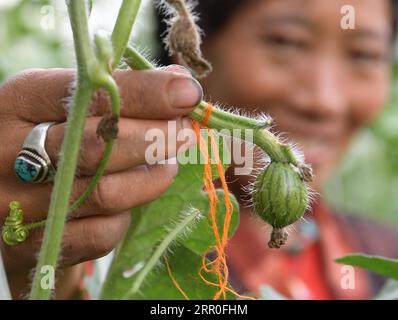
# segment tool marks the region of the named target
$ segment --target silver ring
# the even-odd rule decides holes
[[[21,150],[18,154],[14,164],[14,171],[17,177],[24,182],[37,183],[46,183],[54,180],[55,172],[55,168],[51,162],[51,160],[45,149],[45,145],[48,129],[56,122],[44,122],[33,128],[25,140]]]

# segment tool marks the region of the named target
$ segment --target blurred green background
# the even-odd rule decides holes
[[[383,221],[398,228],[398,132],[397,128],[398,120],[398,68],[395,68],[391,98],[383,113],[371,126],[360,133],[335,176],[325,189],[324,195],[332,206],[337,209],[355,214],[364,214],[379,221]],[[4,82],[7,78],[20,71],[27,68],[38,67],[44,68],[53,67],[74,67],[73,44],[65,5],[63,0],[0,0],[0,83]],[[154,27],[151,6],[149,1],[144,1],[144,5],[140,14],[133,36],[134,42],[147,51],[152,53],[156,51],[156,45],[153,40]],[[92,31],[100,28],[110,31],[116,17],[120,1],[96,0],[90,19],[90,27]]]

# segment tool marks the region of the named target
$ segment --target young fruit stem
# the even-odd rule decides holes
[[[294,153],[290,145],[280,142],[277,137],[266,129],[272,124],[272,119],[264,123],[251,118],[233,114],[216,108],[214,108],[206,124],[207,127],[218,130],[229,129],[227,130],[242,129],[243,133],[242,139],[246,138],[244,134],[244,129],[253,129],[253,142],[257,145],[269,156],[272,161],[290,163],[298,168],[304,181],[312,181],[312,172],[310,167],[298,159]],[[154,69],[155,67],[133,47],[128,46],[124,55],[124,60],[132,69],[137,70]],[[202,100],[195,109],[189,115],[192,119],[202,123],[206,116],[206,108],[208,108],[208,103]]]

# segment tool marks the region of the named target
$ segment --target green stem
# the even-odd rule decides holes
[[[46,220],[44,220],[36,222],[23,225],[23,227],[27,229],[28,231],[38,228],[45,227],[46,224]]]
[[[160,243],[155,250],[152,255],[147,262],[144,267],[137,276],[137,277],[130,290],[125,294],[124,298],[128,298],[129,296],[137,293],[148,275],[156,265],[157,263],[167,250],[172,242],[179,237],[182,232],[192,225],[193,222],[200,216],[201,212],[197,209],[192,209],[191,213],[174,227],[168,234]]]
[[[266,152],[269,157],[274,161],[288,162],[288,161],[281,147],[282,145],[276,137],[265,128],[272,123],[260,123],[254,119],[232,114],[222,110],[213,108],[211,115],[207,121],[206,126],[220,131],[223,130],[227,130],[232,131],[237,128],[241,129],[242,139],[247,140],[245,129],[250,129],[254,131],[250,138],[253,138],[253,142]],[[189,114],[192,119],[202,123],[206,117],[206,110],[208,106],[207,102],[202,101],[195,110]]]
[[[93,191],[96,185],[104,173],[108,162],[111,155],[113,146],[115,141],[113,138],[112,141],[108,142],[106,145],[104,153],[102,157],[98,168],[96,172],[85,191],[84,192],[76,202],[72,204],[73,205],[69,208],[68,213],[71,213],[78,209],[87,199]]]
[[[120,61],[124,53],[130,37],[132,28],[135,21],[141,4],[141,0],[124,0],[119,11],[118,17],[112,34],[112,40],[114,55],[113,68],[116,68]]]
[[[106,169],[107,164],[110,158],[115,141],[115,139],[111,139],[110,141],[106,143],[105,149],[98,167],[96,172],[83,194],[79,198],[69,209],[68,212],[71,213],[78,209],[88,198],[95,188],[98,182],[103,175]],[[112,113],[119,116],[120,112],[120,97],[117,85],[113,78],[109,74],[102,83],[102,85],[108,92],[110,96],[111,100]]]
[[[41,271],[43,266],[51,266],[55,269],[60,250],[65,221],[67,217],[69,201],[75,173],[87,113],[96,85],[91,77],[98,63],[90,40],[85,1],[71,0],[67,2],[74,39],[78,70],[78,80],[72,108],[68,117],[68,122],[62,147],[62,156],[59,162],[49,209],[44,236],[31,290],[30,299],[49,299],[52,291],[41,287]],[[124,0],[112,36],[113,54],[113,66],[117,65],[122,57],[141,3],[141,0]],[[99,168],[92,182],[86,191],[73,208],[77,208],[88,196],[104,171],[111,152],[114,141],[109,141]],[[111,82],[105,82],[113,87],[110,93],[112,102],[113,112],[119,114],[120,103],[116,85]]]
[[[119,11],[119,12],[111,38],[113,47],[112,58],[113,62],[112,69],[116,68],[120,61],[126,48],[135,21],[141,4],[141,0],[124,0]],[[70,207],[69,212],[72,212],[78,209],[87,199],[104,173],[112,151],[115,140],[113,139],[106,144],[104,153],[97,170],[89,185],[77,201]],[[105,72],[100,72],[100,74],[94,74],[94,81],[98,85],[105,88],[110,95],[111,101],[112,113],[119,116],[120,112],[120,96],[118,87],[111,75]],[[96,38],[98,46],[102,49],[106,48],[106,43],[102,37]]]
[[[59,161],[46,225],[43,242],[40,250],[39,259],[35,272],[31,292],[29,298],[34,300],[41,299],[49,299],[51,295],[51,290],[41,287],[42,269],[45,266],[52,266],[55,270],[59,255],[65,222],[68,210],[70,196],[75,174],[82,137],[87,113],[95,88],[90,80],[89,73],[89,69],[95,62],[95,56],[90,43],[90,39],[87,24],[86,6],[84,1],[71,0],[67,2],[74,38],[78,69],[78,77],[77,86],[72,107],[69,114],[65,137],[62,147],[62,156]]]
[[[127,46],[127,47],[123,56],[124,60],[131,69],[136,70],[148,70],[155,69],[155,66],[138,52],[135,48],[131,46]]]
[[[129,38],[141,4],[141,0],[124,0],[119,11],[118,17],[112,34],[112,44],[113,48],[112,57],[113,62],[112,69],[116,68],[120,61],[126,48]],[[105,172],[106,166],[110,158],[115,140],[111,139],[106,145],[105,150],[97,170],[89,185],[77,201],[70,207],[69,212],[72,212],[78,209],[87,199],[94,189],[99,180]],[[93,79],[96,84],[106,89],[110,96],[111,100],[112,113],[119,116],[120,112],[120,96],[118,87],[111,75],[103,71],[96,73],[94,69]],[[99,48],[106,52],[106,43],[102,36],[96,38]],[[105,67],[107,63],[105,60]]]
[[[207,127],[218,130],[250,129],[254,130],[252,142],[259,146],[273,161],[288,162],[301,167],[301,164],[294,154],[289,145],[281,143],[271,132],[265,129],[272,124],[270,120],[260,121],[246,117],[233,114],[219,109],[213,108],[211,115],[206,124]],[[137,70],[154,69],[155,67],[135,49],[129,46],[126,49],[124,56],[125,62],[133,69]],[[201,122],[206,118],[206,109],[208,105],[204,100],[188,115],[194,120]],[[242,139],[246,138],[244,130],[242,130]]]
[[[118,87],[115,81],[111,75],[108,75],[108,76],[104,81],[99,83],[102,87],[106,89],[110,96],[111,103],[112,113],[119,116],[121,104],[119,91]]]

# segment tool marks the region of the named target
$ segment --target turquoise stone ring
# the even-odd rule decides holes
[[[55,169],[45,149],[45,144],[47,132],[49,127],[55,123],[53,122],[45,122],[33,128],[23,144],[22,149],[18,154],[14,164],[14,171],[17,177],[22,181],[32,183],[43,183],[53,181],[55,173]]]

